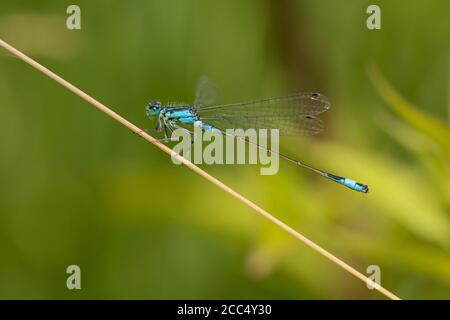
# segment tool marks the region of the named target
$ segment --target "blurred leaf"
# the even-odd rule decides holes
[[[372,259],[373,263],[382,263],[385,265],[394,265],[403,269],[407,272],[419,272],[427,275],[427,277],[442,281],[448,286],[450,286],[450,257],[443,251],[431,246],[414,242],[408,242],[396,240],[390,242],[374,239],[368,240],[364,235],[350,232],[346,230],[339,233],[339,237],[343,240],[343,247],[347,248],[351,248],[357,251],[363,256]]]
[[[421,111],[415,106],[411,104],[398,94],[392,86],[388,83],[374,63],[368,66],[369,76],[378,92],[391,108],[405,120],[423,133],[431,138],[441,146],[448,155],[450,155],[450,130],[446,124],[439,120],[434,118],[427,114]]]
[[[328,186],[331,187],[340,188],[340,196],[339,201],[347,202],[347,209],[352,211],[352,207],[360,206],[358,213],[364,215],[369,208],[378,208],[377,212],[393,218],[404,227],[417,236],[444,246],[449,245],[449,238],[450,223],[444,210],[441,205],[439,196],[428,185],[424,184],[423,178],[417,175],[416,168],[407,166],[402,162],[394,161],[390,156],[381,154],[375,151],[358,151],[339,145],[329,144],[321,147],[323,164],[329,160],[329,154],[333,154],[333,172],[347,176],[351,174],[350,178],[369,184],[370,192],[365,195],[349,191],[341,186]]]
[[[450,163],[446,154],[442,150],[439,145],[428,137],[418,132],[413,128],[403,122],[399,121],[392,117],[384,113],[377,114],[377,118],[381,120],[377,122],[378,126],[397,141],[400,144],[415,155],[420,162],[427,170],[428,175],[423,177],[426,180],[430,180],[430,184],[436,187],[439,187],[442,194],[447,203],[450,203]]]

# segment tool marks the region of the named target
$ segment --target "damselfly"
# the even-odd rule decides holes
[[[298,93],[286,96],[242,103],[238,103],[218,105],[214,104],[218,94],[218,88],[206,78],[201,78],[198,85],[194,105],[176,104],[163,105],[158,101],[150,102],[146,108],[146,114],[150,117],[157,119],[156,131],[165,133],[163,141],[170,141],[169,134],[176,129],[188,130],[183,125],[191,125],[199,127],[204,131],[217,131],[225,135],[230,135],[224,130],[231,128],[250,129],[278,129],[281,135],[315,134],[323,130],[322,122],[316,116],[330,109],[330,103],[327,97],[319,93]],[[354,190],[365,193],[369,190],[368,186],[347,178],[335,175],[259,145],[256,146],[268,152],[277,154],[286,160]]]

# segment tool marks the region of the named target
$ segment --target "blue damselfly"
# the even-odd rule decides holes
[[[146,114],[150,117],[157,119],[156,131],[164,133],[164,141],[169,141],[169,134],[178,129],[188,130],[182,125],[191,125],[199,127],[204,131],[217,131],[225,135],[229,135],[225,130],[231,128],[250,129],[278,129],[281,135],[315,134],[323,130],[322,121],[316,117],[330,108],[330,103],[327,97],[319,93],[298,93],[286,96],[248,102],[218,105],[214,104],[218,94],[218,88],[205,78],[201,78],[198,85],[194,105],[178,104],[163,105],[158,101],[150,102],[146,108]],[[309,165],[280,153],[264,147],[258,144],[258,147],[268,152],[273,153],[290,162],[359,192],[368,193],[368,186],[347,178],[335,175]]]

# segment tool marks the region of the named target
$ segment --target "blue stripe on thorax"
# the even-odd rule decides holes
[[[182,123],[193,124],[197,119],[197,117],[193,111],[189,106],[179,106],[175,107],[168,107],[163,111],[162,115],[165,119],[177,121]]]

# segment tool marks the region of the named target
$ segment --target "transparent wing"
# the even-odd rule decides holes
[[[323,123],[315,116],[329,109],[330,105],[328,98],[321,94],[315,93],[298,93],[288,96],[268,99],[243,103],[211,106],[198,109],[197,114],[202,121],[209,123],[223,129],[236,128],[246,129],[251,128],[259,129],[263,128],[272,129],[279,129],[281,135],[315,134],[323,130]]]
[[[201,108],[199,114],[203,115],[214,114],[226,115],[230,116],[237,115],[254,115],[263,116],[278,115],[316,115],[327,111],[330,107],[330,103],[327,97],[319,93],[297,93],[291,95],[241,103],[218,105],[212,105],[207,107]]]
[[[198,82],[195,101],[194,102],[194,107],[200,108],[209,106],[213,105],[217,98],[219,94],[219,90],[217,86],[211,82],[209,80],[206,76],[202,76]]]
[[[284,116],[272,117],[249,116],[223,117],[218,116],[213,118],[205,118],[201,117],[202,121],[223,130],[240,128],[245,130],[250,129],[278,129],[280,135],[286,136],[309,135],[316,134],[323,131],[324,127],[321,120],[313,116],[304,116],[288,117]]]

